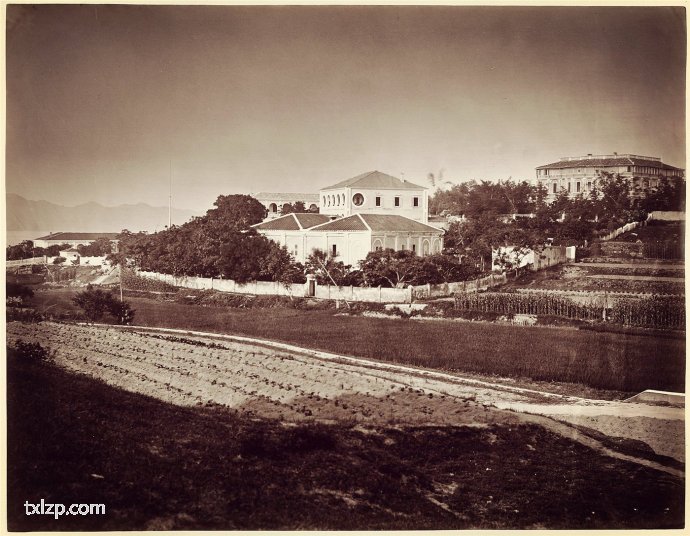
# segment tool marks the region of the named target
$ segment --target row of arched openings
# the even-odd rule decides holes
[[[277,213],[278,211],[278,205],[275,203],[270,203],[268,207],[269,213]],[[311,212],[315,212],[318,208],[317,204],[312,203],[307,209]],[[289,203],[285,203],[282,207],[283,211],[289,210],[291,206],[291,204]]]
[[[324,207],[335,206],[344,206],[345,202],[345,194],[334,194],[322,196],[322,203]]]

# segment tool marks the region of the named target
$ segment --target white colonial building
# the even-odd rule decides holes
[[[378,171],[372,171],[351,178],[320,190],[320,213],[325,214],[343,216],[349,216],[353,214],[389,214],[403,216],[424,223],[428,223],[428,201],[426,188]]]
[[[307,258],[316,248],[334,255],[345,264],[354,266],[370,252],[384,249],[409,250],[419,255],[439,254],[443,247],[443,229],[428,225],[428,199],[426,189],[375,170],[320,190],[321,214],[291,214],[273,219],[269,219],[253,227],[263,235],[285,246],[297,261],[304,263]]]

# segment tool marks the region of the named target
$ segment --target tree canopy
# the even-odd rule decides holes
[[[188,222],[154,234],[123,232],[119,235],[121,255],[111,255],[110,259],[119,263],[126,257],[138,269],[183,276],[218,277],[232,279],[240,283],[256,280],[288,282],[304,281],[303,269],[292,258],[285,248],[257,233],[251,226],[262,221],[267,215],[266,209],[258,200],[246,195],[220,196],[204,216],[193,218]]]
[[[571,197],[566,189],[561,189],[550,203],[546,202],[547,192],[543,185],[531,185],[526,182],[505,181],[496,183],[471,181],[454,186],[447,190],[437,190],[430,199],[430,212],[440,214],[464,216],[463,220],[451,224],[445,236],[445,252],[469,259],[484,268],[491,257],[492,249],[505,246],[540,249],[548,238],[556,245],[581,245],[630,221],[641,220],[652,210],[684,210],[684,184],[661,179],[658,188],[641,192],[634,191],[629,180],[618,175],[603,172],[590,191]]]

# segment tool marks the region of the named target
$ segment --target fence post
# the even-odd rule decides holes
[[[379,294],[378,292],[379,303],[383,302],[382,301],[382,288],[380,284],[378,288]]]
[[[413,296],[412,290],[412,286],[408,286],[408,290],[407,288],[409,294],[408,299],[410,304],[412,304]]]

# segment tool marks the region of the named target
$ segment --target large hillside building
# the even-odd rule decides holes
[[[285,246],[297,261],[304,263],[315,248],[336,256],[347,265],[355,265],[370,252],[384,249],[409,250],[419,255],[439,254],[443,247],[443,229],[427,225],[428,215],[428,198],[425,188],[374,170],[320,190],[321,214],[291,214],[262,222],[253,226],[261,234]]]
[[[536,167],[536,179],[538,184],[542,184],[548,191],[548,200],[552,201],[561,190],[566,191],[571,198],[580,195],[589,195],[603,172],[619,174],[623,177],[630,179],[634,195],[640,195],[645,190],[652,190],[657,187],[661,178],[677,181],[684,180],[684,170],[664,163],[657,157],[641,156],[630,154],[620,154],[614,153],[610,155],[592,155],[573,157],[563,157],[558,162]]]

